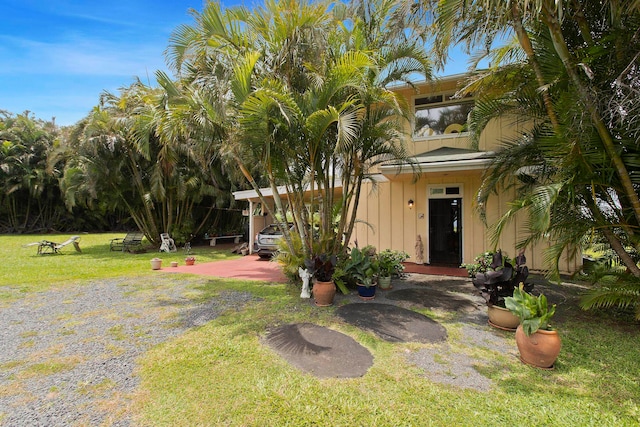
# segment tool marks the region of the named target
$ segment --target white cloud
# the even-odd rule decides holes
[[[0,36],[0,40],[6,46],[0,53],[0,61],[4,64],[0,69],[1,74],[25,74],[65,75],[122,76],[145,75],[148,69],[152,71],[158,68],[164,68],[163,51],[166,45],[137,44],[133,42],[129,43],[115,43],[111,41],[78,37],[57,42],[44,42],[6,36]]]

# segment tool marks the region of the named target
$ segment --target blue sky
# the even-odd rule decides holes
[[[203,0],[116,0],[98,1],[68,0],[0,0],[0,14],[3,18],[0,29],[0,108],[16,114],[29,110],[38,118],[49,120],[54,117],[58,125],[72,125],[86,115],[98,101],[101,92],[105,90],[113,92],[131,83],[136,76],[146,83],[154,83],[154,71],[166,68],[163,53],[166,48],[170,34],[180,24],[193,22],[188,9],[202,10]],[[464,71],[464,64],[460,61],[447,67],[447,74]],[[242,2],[228,0],[221,3],[227,7]],[[246,6],[251,6],[255,1],[245,1]]]

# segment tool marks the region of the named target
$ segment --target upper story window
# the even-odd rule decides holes
[[[453,134],[467,131],[467,118],[469,113],[473,107],[473,101],[457,99],[452,99],[453,94],[442,94],[432,96],[416,98],[414,102],[415,112],[415,116],[414,137],[425,137],[449,134]]]

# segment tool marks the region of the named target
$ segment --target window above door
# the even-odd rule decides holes
[[[468,131],[467,124],[468,115],[474,105],[473,100],[467,98],[463,99],[454,99],[452,93],[448,94],[441,94],[423,97],[416,97],[414,100],[414,109],[415,113],[414,126],[414,138],[424,138],[463,133]]]

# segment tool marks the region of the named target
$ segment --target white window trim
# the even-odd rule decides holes
[[[426,237],[425,242],[426,249],[428,256],[427,263],[430,264],[431,262],[429,250],[430,245],[429,238],[430,240],[429,227],[429,199],[456,199],[458,198],[462,200],[460,209],[461,221],[463,222],[464,214],[464,185],[461,183],[447,183],[445,184],[433,184],[427,185],[426,222],[425,220],[426,225],[425,234]],[[444,188],[446,192],[447,187],[459,187],[459,194],[451,194],[431,195],[431,188]],[[464,260],[465,251],[464,250],[464,223],[462,224],[463,228],[461,238],[461,259]]]
[[[443,99],[446,95],[451,95],[456,92],[446,91],[443,92],[437,92],[429,94],[413,95],[411,99],[413,115],[411,122],[411,136],[413,141],[421,141],[437,139],[453,139],[467,137],[471,134],[469,131],[450,134],[446,134],[422,136],[415,136],[415,121],[416,111],[420,108],[416,108],[416,100],[419,99],[442,95]],[[475,97],[469,97],[471,98],[449,100],[425,105],[424,108],[430,108],[432,106],[457,105],[466,102],[475,102]]]
[[[463,198],[464,192],[464,185],[461,183],[449,183],[447,184],[433,184],[427,185],[427,199],[444,199]],[[431,189],[438,188],[442,188],[446,190],[447,187],[459,187],[459,194],[445,194],[431,195]]]

